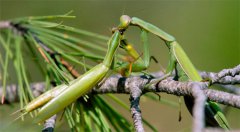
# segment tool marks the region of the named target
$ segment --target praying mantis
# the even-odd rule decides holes
[[[116,51],[116,50],[120,43],[121,35],[119,31],[115,31],[115,33],[114,33],[109,41],[108,47],[109,47],[106,55],[102,63],[99,64],[81,76],[76,80],[63,92],[40,109],[40,110],[37,117],[39,117],[36,122],[40,122],[45,120],[61,110],[70,104],[88,91],[99,82],[103,79],[109,70],[112,64],[113,57]]]
[[[113,64],[112,63],[115,53],[121,42],[121,44],[129,54],[134,57],[134,59],[138,58],[140,56],[139,55],[133,47],[128,43],[126,44],[126,40],[122,39],[122,35],[118,32],[120,31],[115,30],[114,33],[108,43],[108,50],[106,55],[102,63],[96,66],[78,78],[70,82],[69,81],[69,86],[64,84],[58,86],[44,93],[29,103],[22,109],[20,110],[23,114],[20,117],[42,106],[43,106],[38,113],[37,117],[35,118],[35,122],[42,122],[66,107],[78,98],[83,95],[103,79],[106,75],[110,69]],[[143,62],[147,62],[149,57],[145,56],[143,61],[140,57],[136,62],[137,64],[134,63],[132,66],[134,70],[133,69],[134,72],[139,71],[141,71],[147,68],[148,64],[143,64]],[[128,69],[128,66],[129,67],[127,63],[122,63],[121,65],[117,66],[120,69],[125,68],[123,69]],[[145,51],[148,52],[148,50]],[[87,85],[82,85],[85,84]],[[78,92],[75,91],[77,90]]]
[[[120,23],[118,27],[113,30],[113,34],[108,43],[108,50],[103,62],[99,64],[75,80],[69,83],[69,86],[61,85],[47,92],[39,97],[46,97],[46,99],[38,105],[38,101],[42,98],[38,98],[29,103],[22,112],[27,113],[43,105],[44,105],[40,110],[34,122],[42,122],[63,109],[88,91],[103,79],[111,68],[114,56],[117,49],[120,45],[126,50],[128,54],[136,60],[136,62],[132,63],[129,69],[129,73],[134,72],[142,71],[148,68],[150,59],[149,54],[149,49],[147,40],[147,36],[148,32],[149,32],[161,38],[166,44],[169,49],[170,59],[169,64],[167,68],[166,75],[167,76],[171,75],[174,70],[176,71],[176,80],[183,81],[202,81],[202,79],[184,51],[181,47],[175,40],[175,38],[153,25],[140,19],[135,17],[131,18],[127,15],[123,15],[120,19]],[[135,26],[140,27],[141,31],[141,37],[144,45],[144,49],[143,60],[140,56],[132,46],[123,38],[123,34],[129,26]],[[206,113],[209,113],[207,117],[206,123],[213,126],[216,124],[225,129],[229,128],[227,121],[216,104],[212,102],[206,102]],[[125,63],[121,63],[119,67],[120,68],[124,67],[128,68],[129,64]],[[185,97],[186,103],[190,98],[192,101],[192,98]],[[161,79],[157,80],[161,82]]]
[[[120,30],[124,31],[130,26],[136,26],[140,28],[141,30],[145,30],[157,36],[163,40],[169,49],[170,58],[165,77],[171,75],[174,70],[176,71],[175,79],[179,81],[189,81],[187,80],[196,81],[201,81],[203,80],[194,66],[182,48],[175,39],[175,38],[157,27],[136,17],[131,18],[127,15],[123,15],[120,19],[120,24],[119,26]],[[225,129],[229,129],[229,126],[227,121],[221,110],[217,104],[213,102],[209,101],[205,103],[206,119],[206,125],[209,126],[219,126]],[[193,98],[186,96],[184,98],[190,113],[193,105]],[[160,82],[163,78],[156,80],[156,82]]]

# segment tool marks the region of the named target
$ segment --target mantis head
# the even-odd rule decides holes
[[[120,21],[119,28],[123,30],[127,28],[128,28],[129,24],[130,26],[131,18],[127,15],[123,15],[120,17]]]

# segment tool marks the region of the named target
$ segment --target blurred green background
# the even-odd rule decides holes
[[[63,22],[67,25],[73,26],[108,36],[112,35],[110,31],[112,27],[117,25],[119,21],[119,17],[124,14],[135,16],[154,24],[175,37],[182,46],[192,61],[199,70],[212,71],[218,71],[224,68],[232,67],[240,63],[240,0],[215,0],[211,1],[205,0],[175,0],[141,1],[137,0],[127,1],[102,1],[60,0],[0,0],[0,20],[4,20],[24,16],[44,15],[63,14],[74,9],[73,15],[77,15],[76,19],[69,20]],[[178,122],[178,108],[176,108],[149,101],[143,97],[141,101],[142,114],[147,119],[161,131],[190,131],[191,127],[191,117],[183,104],[182,108],[183,118],[181,122]],[[0,131],[39,131],[42,127],[31,123],[31,118],[29,123],[19,121],[14,123],[11,122],[15,117],[9,114],[19,107],[5,106],[0,106]],[[155,56],[160,63],[166,68],[168,58],[168,51],[162,41],[151,34],[150,39],[151,55]],[[230,123],[232,128],[240,129],[240,110],[235,109],[231,109],[228,113],[227,117]],[[139,44],[139,29],[133,28],[127,33],[127,37],[131,39],[134,44]],[[70,131],[63,122],[57,124],[57,131]],[[164,94],[161,94],[162,98],[169,99],[178,102],[178,97]],[[160,69],[158,64],[152,63],[149,71],[156,71]],[[121,111],[130,119],[131,117],[129,112]],[[128,96],[120,95],[124,100],[128,101]],[[43,78],[36,76],[35,81],[41,80]],[[140,52],[142,49],[138,47]]]

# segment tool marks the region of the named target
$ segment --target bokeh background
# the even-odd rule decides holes
[[[224,68],[233,67],[240,63],[240,0],[215,0],[211,1],[205,0],[158,0],[144,1],[140,0],[124,1],[117,0],[111,1],[95,0],[91,1],[73,0],[0,0],[0,20],[5,20],[18,17],[40,15],[64,14],[72,9],[77,18],[72,20],[64,21],[65,24],[98,33],[103,35],[110,36],[112,27],[117,25],[119,21],[119,17],[124,14],[138,17],[154,24],[175,37],[182,46],[192,61],[199,70],[211,71],[216,72]],[[178,114],[179,108],[161,104],[147,100],[146,98],[142,98],[141,103],[142,113],[144,117],[157,127],[159,131],[191,131],[191,117],[184,105],[181,107],[183,120],[178,123]],[[17,104],[14,105],[0,106],[0,131],[39,131],[43,127],[32,123],[30,118],[24,122],[20,121],[12,122],[15,117],[9,114],[19,108]],[[166,67],[168,59],[168,50],[160,39],[150,34],[150,43],[151,55],[155,56],[162,66]],[[240,110],[234,109],[230,109],[227,116],[232,128],[240,129]],[[127,37],[135,44],[139,44],[139,29],[133,28],[127,33]],[[58,122],[56,131],[70,131],[64,122]],[[161,93],[162,98],[178,102],[178,97],[164,94]],[[152,61],[149,71],[158,71],[160,66]],[[130,113],[119,108],[122,113],[130,119]],[[33,81],[42,81],[41,76],[36,76]],[[128,101],[128,96],[120,95],[127,103]],[[142,51],[140,45],[137,50]],[[34,74],[34,68],[32,68],[32,73]]]

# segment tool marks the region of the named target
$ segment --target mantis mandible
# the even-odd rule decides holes
[[[171,75],[174,70],[176,71],[176,80],[183,81],[189,81],[187,80],[196,81],[201,81],[203,80],[194,66],[182,48],[175,39],[175,38],[157,27],[136,17],[131,18],[127,15],[123,15],[120,19],[120,25],[117,27],[123,32],[130,26],[135,26],[140,27],[141,30],[145,30],[157,36],[163,40],[166,44],[166,45],[169,49],[170,59],[166,72],[166,76]],[[219,107],[216,103],[209,101],[207,101],[205,106],[206,116],[206,125],[211,126],[219,126],[225,129],[229,129],[229,126],[227,121],[224,115]],[[193,105],[193,98],[191,97],[186,96],[185,98],[184,96],[185,102],[190,112]],[[162,79],[157,80],[161,82]]]

